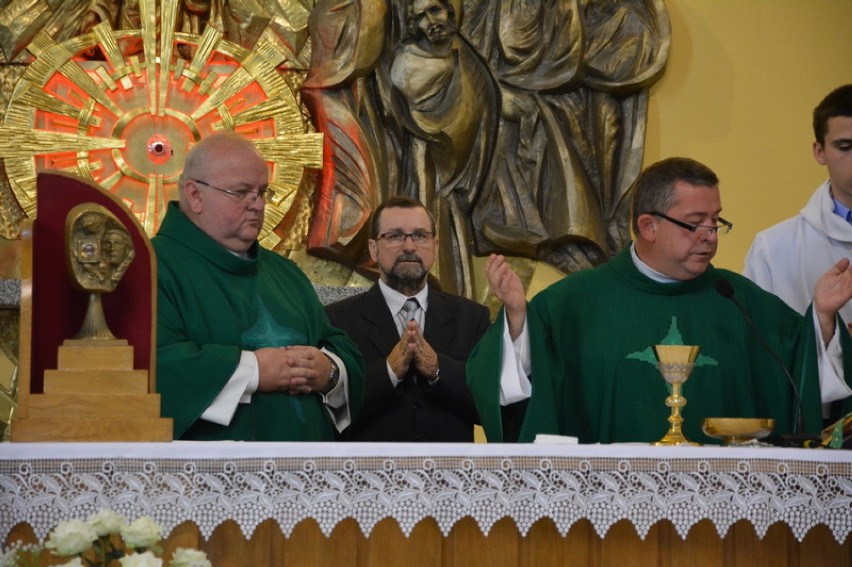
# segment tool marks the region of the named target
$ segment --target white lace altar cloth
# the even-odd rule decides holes
[[[134,518],[147,514],[164,526],[165,536],[184,521],[192,521],[207,539],[225,520],[234,520],[248,539],[262,521],[274,519],[287,537],[301,521],[312,517],[327,536],[343,520],[353,518],[367,537],[378,521],[393,517],[407,537],[420,521],[432,517],[446,536],[465,515],[474,519],[485,535],[499,519],[511,517],[522,536],[541,518],[550,518],[563,536],[581,519],[588,519],[601,538],[617,521],[628,520],[643,539],[655,523],[668,519],[684,539],[693,525],[705,519],[713,523],[721,538],[736,521],[747,520],[762,539],[771,523],[785,523],[799,541],[817,524],[826,524],[841,545],[852,530],[852,453],[843,450],[695,447],[650,447],[643,445],[576,445],[267,443],[129,443],[0,444],[0,536],[4,541],[11,529],[22,522],[31,526],[40,541],[61,521],[86,517],[104,507]]]

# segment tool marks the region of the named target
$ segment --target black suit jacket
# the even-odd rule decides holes
[[[366,382],[363,408],[341,437],[345,440],[369,441],[471,442],[473,438],[473,425],[478,422],[477,412],[466,382],[465,364],[471,350],[490,325],[488,308],[467,299],[444,293],[429,287],[424,338],[438,354],[440,376],[437,382],[430,386],[426,377],[417,376],[414,367],[396,388],[388,376],[386,357],[400,339],[394,320],[377,283],[366,292],[326,306],[326,310],[333,325],[346,331],[361,349],[366,365]]]

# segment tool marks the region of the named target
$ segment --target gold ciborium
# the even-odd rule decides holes
[[[652,444],[659,446],[684,445],[701,445],[690,441],[683,435],[681,409],[686,405],[687,401],[681,394],[682,385],[688,378],[691,372],[700,347],[685,345],[655,345],[654,350],[658,363],[658,367],[664,378],[671,386],[672,390],[665,403],[672,410],[668,420],[670,424],[669,430],[661,440]]]

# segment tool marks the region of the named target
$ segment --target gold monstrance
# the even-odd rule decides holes
[[[658,363],[658,367],[664,378],[672,387],[671,393],[666,399],[666,405],[671,408],[671,414],[669,418],[670,428],[664,437],[659,441],[652,444],[659,446],[686,445],[701,445],[690,441],[682,434],[682,423],[681,408],[685,406],[688,401],[681,394],[682,385],[688,378],[692,370],[700,348],[699,346],[680,345],[655,345],[654,350]]]

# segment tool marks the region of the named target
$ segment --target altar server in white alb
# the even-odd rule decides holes
[[[832,90],[813,111],[814,138],[813,151],[816,162],[827,167],[829,178],[822,183],[799,214],[757,234],[746,259],[744,274],[765,289],[777,295],[799,312],[804,313],[812,300],[816,282],[824,272],[843,258],[852,258],[852,83]],[[848,302],[839,312],[847,326],[852,324],[852,302]]]

